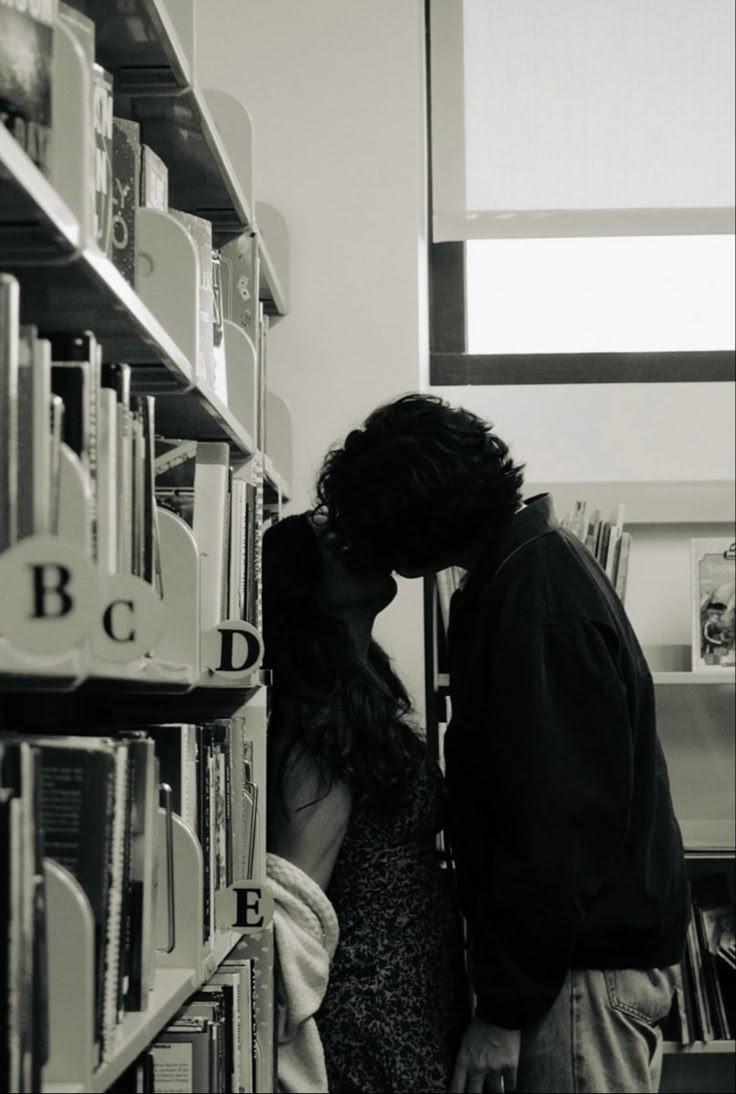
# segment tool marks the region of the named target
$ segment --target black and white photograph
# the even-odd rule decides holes
[[[0,1094],[734,1094],[736,1063],[736,4],[722,0],[0,0]]]

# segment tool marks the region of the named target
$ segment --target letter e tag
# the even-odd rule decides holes
[[[221,890],[216,893],[216,922],[219,929],[231,930],[244,934],[254,933],[271,924],[273,915],[273,898],[269,888],[255,881],[237,883],[226,890]]]

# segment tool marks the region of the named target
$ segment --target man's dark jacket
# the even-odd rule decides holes
[[[645,659],[620,601],[599,564],[574,535],[558,526],[548,494],[530,499],[471,572],[451,603],[449,637],[452,716],[445,740],[451,836],[470,941],[470,962],[479,1018],[511,1029],[540,1019],[553,1002],[569,969],[658,968],[679,962],[684,947],[689,897],[680,831],[673,812],[666,766],[656,734],[653,684]]]

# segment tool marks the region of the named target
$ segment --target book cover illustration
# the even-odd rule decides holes
[[[0,119],[35,164],[47,174],[50,163],[52,114],[51,80],[53,57],[53,26],[57,12],[56,0],[39,0],[35,3],[0,3]]]
[[[113,186],[113,82],[111,74],[96,63],[93,67],[93,120],[95,155],[95,218],[96,240],[101,252],[112,258]]]
[[[135,287],[136,253],[136,213],[139,203],[140,183],[140,127],[136,122],[114,117],[113,140],[113,183],[112,206],[112,257],[115,265],[130,284]]]
[[[731,537],[691,539],[692,587],[692,670],[733,670],[736,665],[736,541]]]
[[[214,339],[214,310],[212,225],[210,221],[189,213],[171,209],[170,214],[181,223],[188,233],[195,246],[198,258],[199,280],[199,342],[197,366],[197,378],[207,384],[211,391],[216,391]]]
[[[142,144],[141,149],[140,194],[140,203],[141,207],[151,208],[163,212],[168,212],[169,204],[168,181],[168,168],[161,158],[148,145]]]

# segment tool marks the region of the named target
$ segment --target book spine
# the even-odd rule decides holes
[[[18,436],[17,417],[18,411],[19,289],[18,282],[11,276],[0,273],[0,552],[16,543],[18,523],[18,501],[17,494],[18,472]]]
[[[56,0],[46,0],[34,3],[4,0],[0,7],[0,124],[4,124],[32,161],[45,173],[49,173],[52,118],[53,29],[57,10]]]
[[[25,326],[20,329],[18,353],[17,440],[18,463],[17,503],[17,535],[19,539],[33,535],[35,528],[35,485],[38,474],[34,461],[36,450],[34,443],[34,347],[37,328]]]
[[[120,118],[113,118],[113,182],[111,243],[114,264],[130,284],[135,288],[136,274],[136,213],[139,205],[140,185],[140,126],[135,122]]]
[[[102,253],[112,258],[113,180],[113,83],[111,74],[96,63],[93,67],[92,82],[93,86],[92,97],[93,125],[95,142],[95,231],[96,241]]]
[[[126,745],[120,744],[115,748],[114,791],[109,868],[110,872],[110,883],[105,942],[104,997],[102,1050],[103,1062],[110,1059],[114,1052],[116,1044],[116,1029],[119,1017],[120,939],[122,927],[127,804],[128,800],[128,753]]]

